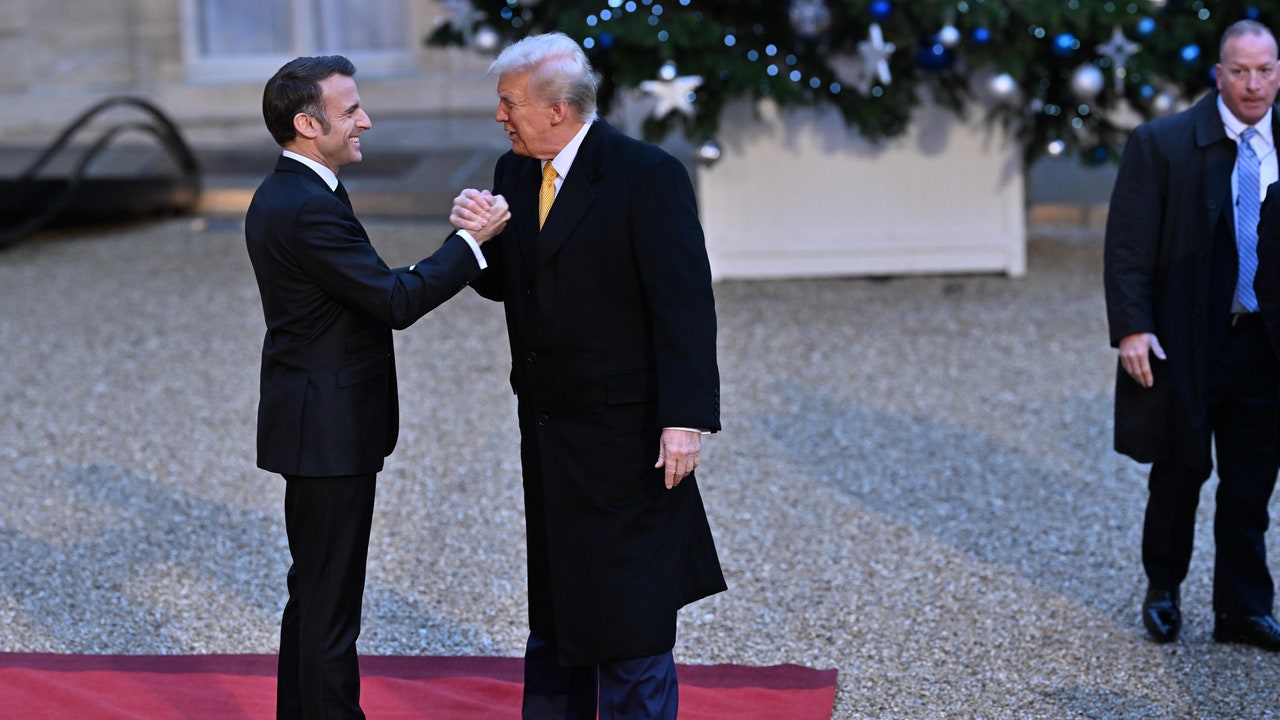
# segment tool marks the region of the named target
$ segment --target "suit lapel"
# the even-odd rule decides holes
[[[345,188],[340,184],[341,193],[330,189],[323,179],[313,170],[304,164],[290,157],[281,155],[277,162],[276,171],[293,173],[298,175],[302,178],[315,194],[326,194],[338,198],[346,209],[348,217],[359,229],[367,242],[368,239],[367,233],[354,213],[348,196],[346,197]]]
[[[1276,112],[1280,107],[1273,106],[1271,119],[1273,144],[1280,148],[1280,112]],[[1270,162],[1277,163],[1277,169],[1280,170],[1280,151],[1272,153]]]

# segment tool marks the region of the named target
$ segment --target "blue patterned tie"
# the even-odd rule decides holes
[[[1235,300],[1248,312],[1255,312],[1258,306],[1253,286],[1257,265],[1257,229],[1260,212],[1260,159],[1251,144],[1252,138],[1257,135],[1257,130],[1251,127],[1242,132],[1239,140],[1236,170],[1237,176],[1236,238],[1239,261]]]

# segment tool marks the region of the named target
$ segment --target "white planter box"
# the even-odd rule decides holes
[[[917,109],[910,132],[879,147],[859,137],[834,110],[779,111],[775,104],[766,101],[754,116],[746,103],[726,110],[717,139],[724,153],[718,163],[698,167],[696,183],[713,275],[718,278],[997,272],[1019,277],[1026,272],[1024,181],[1020,146],[1001,129],[984,124],[981,110],[975,108],[966,122],[935,106]]]

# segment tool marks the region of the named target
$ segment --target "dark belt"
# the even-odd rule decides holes
[[[1230,317],[1230,327],[1235,328],[1255,324],[1261,322],[1261,313],[1256,311],[1254,312],[1248,312],[1232,313]]]

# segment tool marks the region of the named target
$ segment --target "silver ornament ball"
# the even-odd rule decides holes
[[[1000,102],[1008,102],[1013,100],[1017,96],[1019,88],[1015,79],[1007,73],[1001,73],[992,77],[988,83],[988,89],[992,98]]]
[[[793,30],[801,37],[811,38],[815,37],[829,28],[831,21],[831,11],[824,0],[792,0],[788,10],[788,17]]]
[[[713,139],[705,142],[697,148],[696,153],[697,160],[703,164],[710,165],[721,159],[722,151],[719,145]]]
[[[498,47],[500,42],[500,38],[498,34],[493,28],[486,26],[482,26],[476,30],[472,40],[473,45],[476,49],[487,53],[494,52]]]
[[[947,48],[955,48],[961,42],[961,33],[957,28],[951,25],[946,25],[940,29],[937,35],[937,41]]]
[[[1080,65],[1073,73],[1070,82],[1071,90],[1079,100],[1091,100],[1097,97],[1105,87],[1105,79],[1101,70],[1093,64]]]

